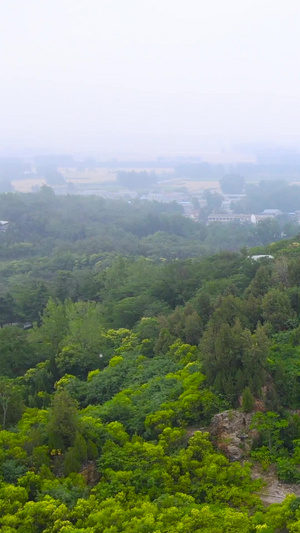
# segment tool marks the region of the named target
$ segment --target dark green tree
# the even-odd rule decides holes
[[[78,421],[77,404],[69,395],[65,390],[60,390],[54,396],[48,425],[49,443],[50,448],[57,449],[64,451],[73,445],[75,440],[78,429]]]
[[[255,404],[253,396],[249,387],[247,386],[244,390],[242,396],[242,407],[243,411],[247,412],[247,413],[252,411],[254,407]]]
[[[223,177],[220,181],[220,185],[223,193],[226,194],[240,194],[244,192],[245,184],[245,178],[242,176],[238,174],[227,174],[223,176]]]
[[[287,293],[275,288],[269,291],[264,297],[262,302],[262,306],[263,314],[264,319],[271,323],[275,331],[280,331],[288,328],[288,321],[294,318],[295,314],[292,309],[290,299]]]

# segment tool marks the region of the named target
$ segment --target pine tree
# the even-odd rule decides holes
[[[252,411],[254,407],[255,402],[253,396],[249,387],[245,387],[245,388],[243,392],[242,399],[242,405],[243,411],[248,413]]]
[[[65,390],[63,390],[56,393],[54,397],[48,429],[49,433],[49,444],[51,448],[64,451],[74,444],[78,426],[77,412],[76,403]]]

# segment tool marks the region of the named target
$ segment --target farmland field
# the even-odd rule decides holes
[[[100,168],[93,170],[77,170],[73,168],[60,168],[59,170],[63,176],[66,182],[70,182],[77,186],[82,190],[86,184],[88,187],[95,186],[95,191],[102,184],[104,188],[114,186],[119,188],[117,181],[117,171],[109,168]],[[172,167],[167,169],[154,169],[159,176],[159,182],[155,185],[155,189],[162,191],[184,188],[190,193],[194,194],[203,192],[203,190],[210,189],[219,192],[220,190],[219,182],[215,180],[192,180],[181,178],[173,178],[173,175],[167,176],[173,171]],[[46,180],[42,178],[35,178],[31,176],[22,180],[13,180],[12,184],[15,190],[19,192],[29,192],[42,185],[46,185]],[[132,168],[120,169],[118,170],[126,170],[126,172],[134,171],[139,172],[146,171],[150,172],[154,170],[150,168],[142,168],[136,169]],[[61,186],[54,187],[59,189]]]

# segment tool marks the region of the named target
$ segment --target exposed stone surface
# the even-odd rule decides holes
[[[235,410],[229,410],[218,414],[213,417],[209,430],[210,434],[216,445],[231,461],[238,461],[249,455],[251,448],[253,439],[255,432],[249,429],[251,423],[252,415]]]
[[[214,416],[208,429],[214,442],[218,449],[224,453],[231,461],[242,461],[249,458],[253,440],[258,435],[255,430],[250,430],[252,415],[238,411],[233,411],[229,410],[218,414]],[[261,478],[264,482],[264,486],[259,494],[262,501],[266,506],[272,503],[281,503],[288,494],[295,494],[300,497],[300,485],[281,483],[278,479],[274,465],[271,465],[267,471],[262,470],[259,464],[255,464],[252,469],[252,475],[253,479]]]
[[[255,479],[259,478],[263,480],[265,484],[261,491],[260,490],[259,496],[264,504],[267,506],[273,503],[281,503],[285,499],[287,495],[294,494],[299,497],[300,495],[300,486],[295,484],[290,484],[282,483],[278,480],[274,466],[275,465],[270,466],[267,471],[263,471],[259,464],[255,464],[252,469],[252,478]]]
[[[80,472],[80,474],[84,477],[87,484],[90,485],[95,485],[99,480],[99,476],[94,462],[90,462],[85,466],[84,466]]]

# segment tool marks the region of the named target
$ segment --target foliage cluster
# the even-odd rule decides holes
[[[0,528],[5,533],[53,533],[181,532],[202,531],[218,533],[300,531],[299,501],[292,495],[282,504],[263,509],[258,494],[261,482],[251,480],[250,464],[232,463],[214,448],[205,430],[214,414],[224,409],[241,407],[248,413],[262,404],[264,411],[253,416],[253,425],[260,434],[252,454],[265,466],[275,462],[281,480],[299,482],[300,441],[299,348],[299,318],[300,244],[297,238],[256,250],[275,258],[253,261],[250,251],[224,252],[208,257],[179,259],[179,253],[174,260],[160,256],[145,256],[123,243],[126,254],[116,245],[117,254],[109,253],[93,233],[97,227],[103,237],[113,215],[124,221],[128,206],[119,204],[119,213],[109,214],[108,204],[95,201],[93,209],[79,199],[57,199],[45,189],[36,202],[45,201],[45,225],[38,230],[33,226],[34,200],[30,195],[31,208],[15,205],[22,198],[6,196],[12,220],[15,206],[15,221],[1,242],[4,256],[1,268],[5,274],[2,282],[0,344]],[[76,226],[60,227],[64,202],[70,202],[66,220],[73,208],[84,208],[80,220],[87,220],[84,232],[75,238]],[[12,251],[22,232],[33,250],[33,257],[12,260]],[[129,232],[133,235],[143,217],[142,208],[137,204],[131,213],[138,214]],[[176,231],[189,232],[189,222],[180,228],[180,217]],[[163,215],[155,205],[161,219],[170,220],[175,214]],[[62,252],[62,242],[68,243],[69,252]],[[34,321],[33,327],[24,330],[24,323]],[[50,250],[48,262],[41,253]],[[57,215],[58,226],[54,226],[53,213]],[[115,232],[116,243],[122,234]]]

